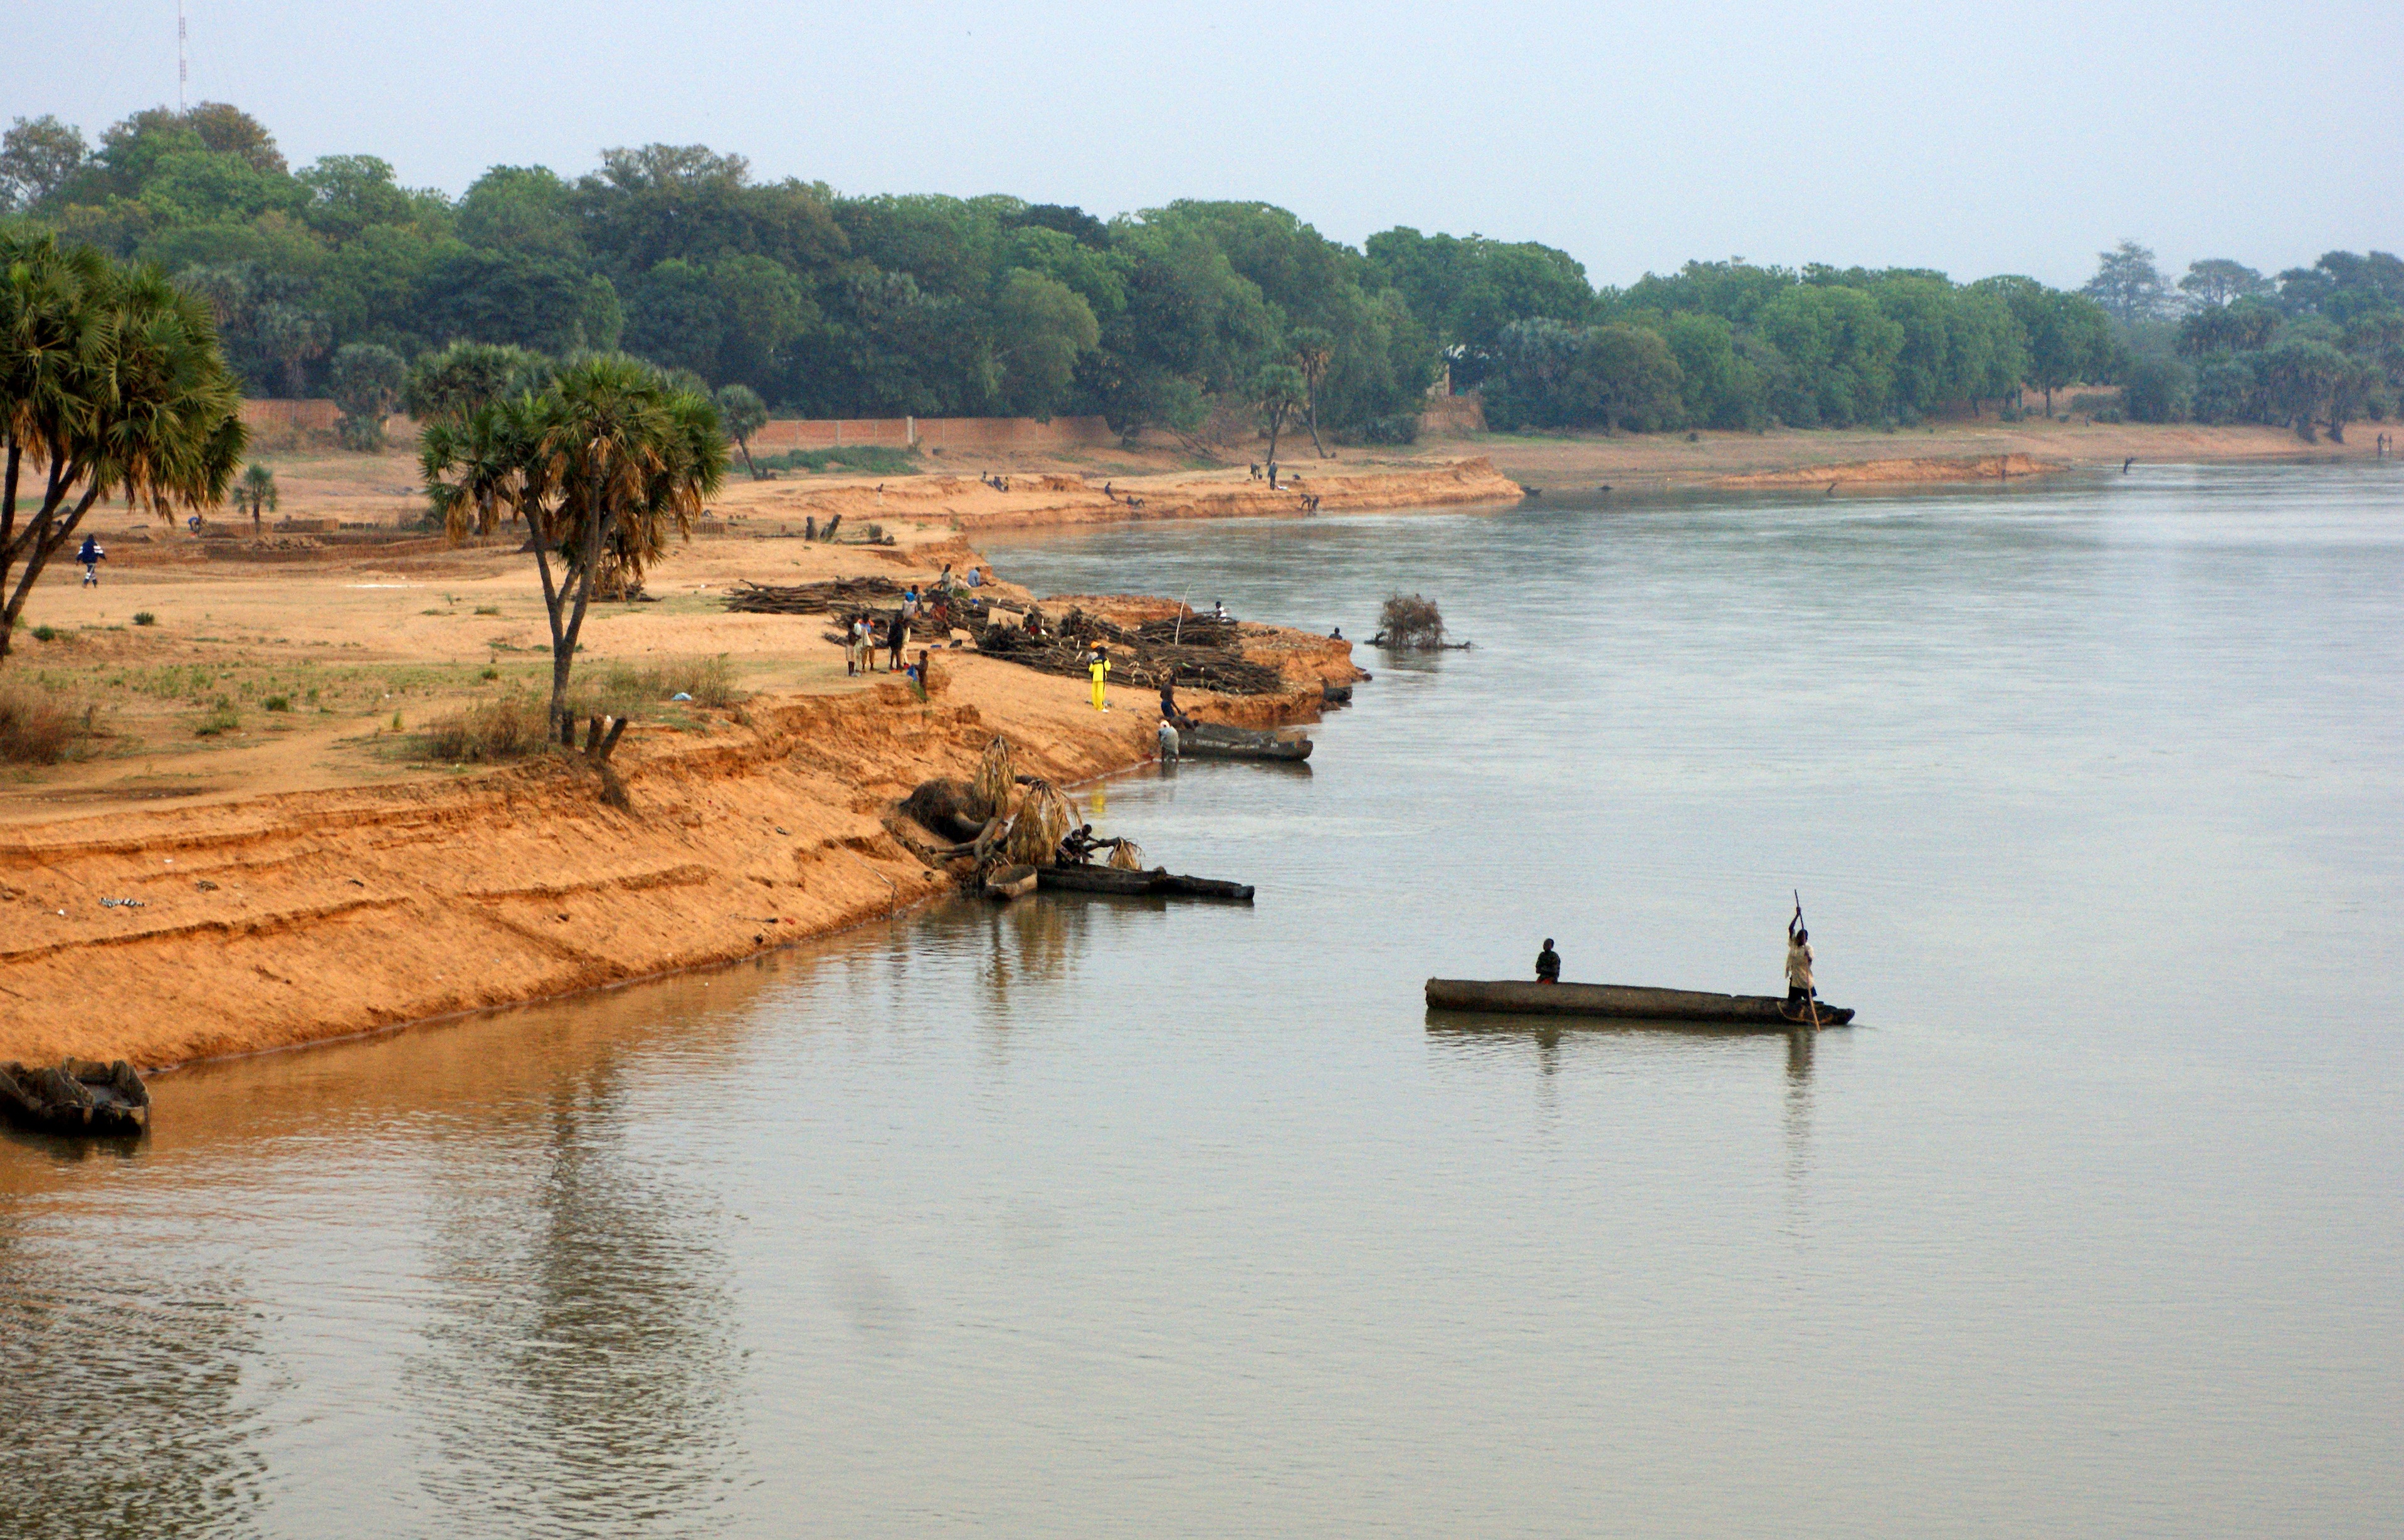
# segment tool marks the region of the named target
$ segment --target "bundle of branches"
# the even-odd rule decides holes
[[[727,595],[727,609],[734,612],[797,615],[860,608],[868,601],[898,595],[902,588],[890,579],[872,576],[787,586],[759,585],[746,581],[742,588]]]
[[[1008,810],[1015,792],[1016,769],[1012,747],[1005,737],[997,735],[984,750],[970,784],[968,809],[977,819],[988,819]]]
[[[1418,595],[1391,595],[1382,607],[1378,641],[1384,646],[1400,649],[1433,649],[1444,646],[1445,625],[1436,603]]]
[[[1021,797],[1000,855],[1008,863],[1039,866],[1055,865],[1060,842],[1077,824],[1076,810],[1065,792],[1049,781],[1039,778],[1030,781]]]
[[[1211,646],[1171,646],[1103,637],[1111,643],[1112,682],[1125,687],[1156,688],[1164,680],[1231,694],[1273,694],[1289,687],[1275,668],[1245,659],[1233,650]],[[991,625],[978,636],[979,652],[1047,673],[1076,679],[1086,678],[1085,657],[1091,643],[1067,635],[1066,622],[1061,635],[1035,636],[1016,627]]]
[[[1181,620],[1164,620],[1144,623],[1134,628],[1133,637],[1138,640],[1150,643],[1229,649],[1236,647],[1238,637],[1237,623],[1232,620],[1222,620],[1211,616],[1187,615]]]
[[[1128,871],[1144,870],[1142,847],[1131,839],[1122,837],[1116,843],[1108,863],[1111,868]]]

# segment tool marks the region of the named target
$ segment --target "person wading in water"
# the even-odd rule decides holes
[[[1536,961],[1537,981],[1541,984],[1556,984],[1559,982],[1561,959],[1555,948],[1554,938],[1545,938]]]

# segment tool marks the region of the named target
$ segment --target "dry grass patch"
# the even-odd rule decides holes
[[[49,765],[84,753],[97,732],[97,705],[63,697],[52,692],[14,679],[0,684],[0,763]]]

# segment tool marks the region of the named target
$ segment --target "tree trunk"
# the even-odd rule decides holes
[[[31,591],[52,556],[69,541],[97,497],[97,486],[89,489],[71,510],[64,510],[64,497],[78,472],[53,461],[41,507],[21,530],[14,528],[17,456],[12,453],[7,489],[7,515],[0,529],[7,532],[5,543],[0,543],[0,589],[7,592],[6,604],[0,606],[0,660],[5,660],[12,650],[13,635]],[[22,562],[12,589],[7,581],[11,565]]]
[[[1306,400],[1306,420],[1317,457],[1327,458],[1328,455],[1321,442],[1316,420],[1315,388]]]
[[[2051,385],[2044,386],[2045,405],[2045,413],[2049,420],[2053,414],[2053,389]]]
[[[755,481],[760,480],[760,474],[748,451],[747,439],[737,438],[738,448],[742,455],[750,477]]]
[[[1276,460],[1278,443],[1284,413],[1280,411],[1272,414],[1269,423],[1269,440],[1266,459],[1272,463]]]

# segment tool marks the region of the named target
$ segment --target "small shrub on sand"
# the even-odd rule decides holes
[[[291,708],[291,701],[287,695],[279,694],[268,696],[262,703],[263,709],[272,713],[290,712]]]
[[[216,736],[231,731],[240,725],[238,712],[228,696],[219,695],[205,717],[195,728],[195,736]]]
[[[447,763],[496,763],[540,751],[549,743],[546,705],[523,694],[509,694],[477,704],[454,716],[436,721],[425,734],[428,757]]]
[[[639,667],[627,664],[614,664],[597,673],[571,707],[571,715],[636,716],[683,693],[698,707],[724,707],[743,698],[725,655],[700,659],[676,660]]]
[[[150,626],[156,624],[156,617],[153,612],[144,610],[135,612],[133,618],[133,623],[137,626]]]
[[[95,732],[96,707],[63,702],[46,691],[13,682],[0,688],[0,762],[25,764],[54,764],[77,754]]]
[[[1445,627],[1437,604],[1418,595],[1405,595],[1394,594],[1384,602],[1380,617],[1380,630],[1388,645],[1396,648],[1435,648],[1444,642]]]

